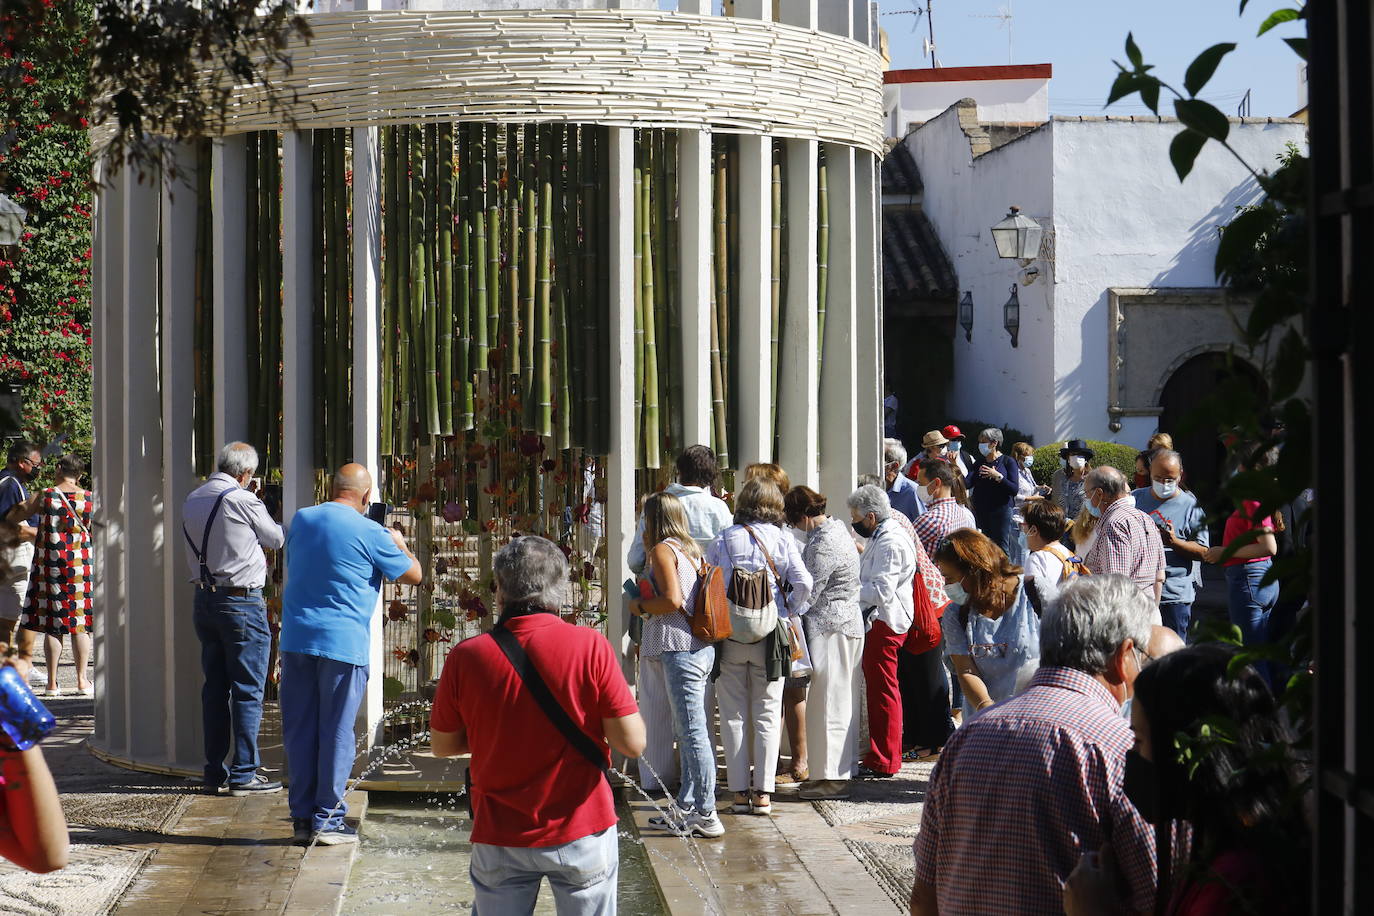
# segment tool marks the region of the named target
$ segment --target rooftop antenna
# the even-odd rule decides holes
[[[931,9],[933,0],[926,0],[924,10],[920,5],[920,0],[912,0],[914,5],[912,9],[885,12],[880,15],[886,16],[909,15],[915,17],[913,21],[913,33],[919,26],[920,17],[925,16],[929,29],[929,37],[922,40],[922,56],[929,58],[931,68],[937,68],[941,65],[935,55],[936,46],[934,38],[933,19]]]
[[[1006,28],[1008,39],[1008,64],[1013,64],[1013,25],[1014,15],[1011,8],[1011,0],[1007,0],[1006,4],[998,8],[997,13],[983,14],[969,14],[973,18],[986,18],[1000,20],[998,28]]]

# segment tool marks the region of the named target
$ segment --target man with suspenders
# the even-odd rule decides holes
[[[183,509],[183,533],[192,580],[196,585],[194,625],[202,647],[202,667],[205,679],[202,695],[205,752],[204,791],[218,795],[226,785],[231,796],[278,792],[282,784],[259,773],[258,736],[271,639],[263,593],[268,571],[263,548],[280,549],[285,535],[256,493],[247,488],[258,466],[258,453],[249,443],[231,442],[220,451],[217,472],[187,497]]]

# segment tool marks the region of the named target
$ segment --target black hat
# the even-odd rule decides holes
[[[1076,439],[1067,440],[1065,447],[1060,450],[1059,454],[1061,458],[1066,458],[1071,454],[1082,454],[1090,461],[1094,456],[1094,452],[1089,448],[1084,440]]]

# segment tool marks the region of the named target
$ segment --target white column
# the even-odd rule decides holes
[[[608,612],[607,633],[627,669],[633,664],[629,660],[628,616],[620,599],[620,584],[631,575],[625,556],[635,528],[634,505],[635,448],[633,411],[634,359],[633,166],[634,162],[633,131],[629,128],[606,128],[609,171],[607,186],[609,199],[608,238],[610,261],[609,335],[611,411],[610,447],[607,464],[607,501],[605,519],[607,555],[606,605]]]
[[[311,172],[312,134],[306,131],[283,131],[282,136],[283,346],[283,510],[283,521],[287,524],[296,509],[314,504],[314,477],[313,453],[314,417],[313,405],[312,310],[317,267],[312,263]]]
[[[126,699],[127,665],[122,647],[130,628],[125,588],[125,510],[124,397],[124,241],[125,237],[124,202],[125,183],[118,175],[110,177],[108,166],[102,169],[104,183],[97,195],[96,276],[94,311],[96,349],[99,359],[99,383],[93,388],[97,398],[97,436],[93,450],[97,463],[93,483],[100,500],[100,525],[96,527],[99,566],[95,611],[101,622],[94,632],[94,654],[99,663],[96,669],[94,742],[100,747],[121,754],[126,753],[129,730]]]
[[[160,181],[140,181],[136,169],[125,166],[117,179],[124,185],[124,313],[123,335],[125,370],[123,389],[125,504],[125,548],[131,564],[127,584],[127,627],[122,646],[127,679],[124,700],[129,732],[128,749],[130,756],[145,758],[162,755],[166,746],[164,735],[166,711],[162,664],[150,664],[147,655],[154,627],[160,627],[163,617],[164,584],[161,457],[163,448],[158,387],[157,318],[158,277],[156,228],[160,196]]]
[[[247,438],[249,431],[248,412],[250,408],[237,381],[247,377],[245,249],[248,243],[248,228],[246,224],[246,139],[242,134],[214,140],[212,153],[213,315],[212,365],[214,382],[213,405],[214,450],[230,441]],[[262,450],[267,443],[251,443]]]
[[[819,387],[817,301],[818,143],[810,140],[786,140],[787,272],[787,293],[782,334],[787,349],[780,355],[778,407],[779,461],[795,482],[819,488]]]
[[[376,128],[355,128],[352,133],[353,203],[352,221],[353,285],[353,460],[366,466],[375,483],[380,481],[379,428],[379,396],[381,354],[379,342],[380,324],[378,295],[380,272],[380,216],[378,132]],[[369,648],[370,668],[379,675],[369,678],[364,702],[360,710],[358,724],[370,747],[379,740],[383,703],[384,642],[382,629],[381,598],[379,593],[376,611],[371,619]]]
[[[711,133],[686,129],[678,131],[679,221],[679,275],[682,324],[681,346],[684,381],[683,428],[684,444],[711,444],[710,332],[711,282]]]
[[[173,152],[181,177],[173,181],[164,179],[161,193],[162,261],[161,343],[163,511],[165,525],[163,538],[162,621],[157,630],[161,638],[160,658],[167,660],[163,668],[163,691],[166,698],[166,752],[169,765],[199,766],[203,755],[199,645],[192,618],[194,594],[183,554],[182,504],[196,484],[194,454],[190,446],[194,423],[195,273],[198,197],[197,156],[193,145],[181,144]]]
[[[830,239],[828,286],[821,375],[820,436],[822,490],[832,500],[838,500],[852,492],[859,469],[858,461],[856,403],[857,399],[855,320],[856,263],[855,238],[854,152],[851,147],[829,143],[825,145],[828,178]]]
[[[861,473],[881,473],[881,440],[883,436],[882,381],[883,363],[882,340],[882,313],[878,280],[880,239],[878,222],[879,188],[875,156],[870,152],[855,150],[855,242],[856,262],[855,279],[856,363],[857,385],[858,459]]]

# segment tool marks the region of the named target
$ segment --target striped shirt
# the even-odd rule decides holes
[[[991,708],[955,732],[934,769],[915,846],[915,880],[935,889],[940,913],[1062,914],[1063,885],[1085,851],[1097,851],[1109,838],[1136,912],[1152,911],[1156,880],[1153,828],[1143,820],[1123,791],[1125,753],[1133,744],[1132,730],[1120,713],[1119,704],[1099,681],[1075,669],[1052,667],[1039,670],[1023,693]]]
[[[1096,527],[1096,537],[1083,559],[1089,570],[1095,574],[1117,573],[1132,579],[1139,588],[1153,598],[1155,583],[1164,579],[1165,563],[1164,550],[1158,528],[1147,514],[1135,508],[1132,499],[1120,499],[1105,507]]]
[[[669,614],[654,614],[645,619],[641,638],[640,655],[647,658],[673,651],[694,651],[707,645],[692,633],[688,617],[680,611]],[[683,607],[691,610],[695,605],[698,582],[697,570],[700,564],[686,555],[675,540],[669,539],[664,541],[672,551],[677,570],[657,570],[650,566],[656,590],[661,594],[660,585],[666,575],[676,575],[683,600]]]
[[[938,545],[950,532],[963,528],[976,529],[976,524],[972,511],[960,505],[954,497],[944,497],[928,504],[925,512],[913,522],[913,527],[927,554],[933,555]]]

